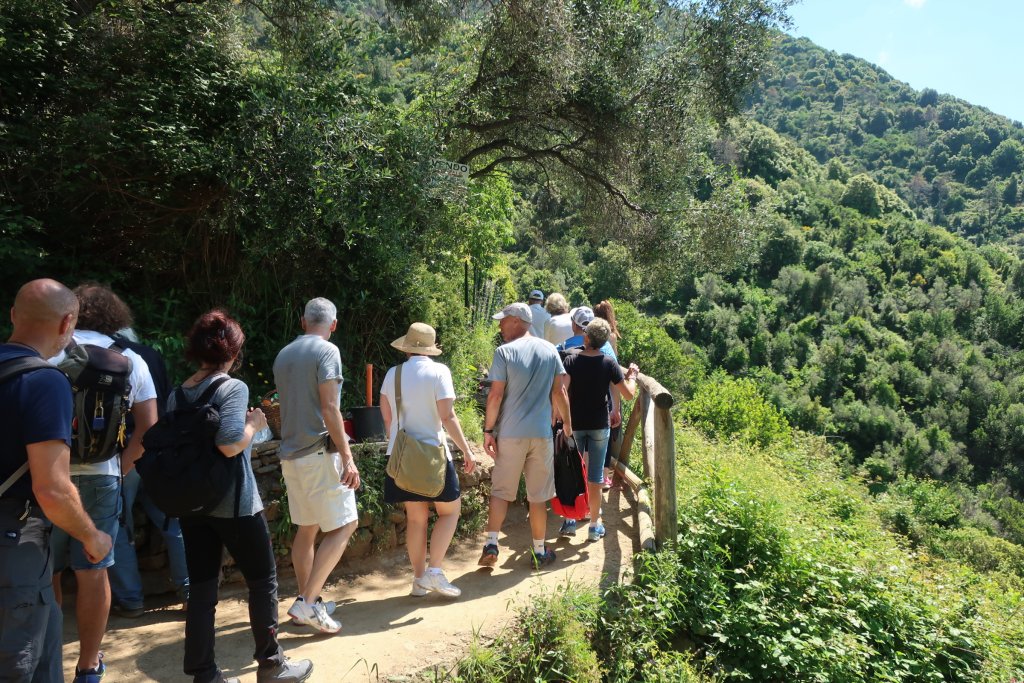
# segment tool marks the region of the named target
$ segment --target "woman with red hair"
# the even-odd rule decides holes
[[[248,410],[249,390],[245,383],[229,376],[238,367],[245,336],[238,322],[223,310],[215,309],[200,316],[190,330],[186,344],[186,357],[198,366],[198,370],[173,392],[168,401],[168,412],[181,402],[195,403],[202,399],[218,407],[221,421],[214,441],[224,458],[240,458],[241,475],[217,506],[205,515],[180,519],[190,581],[190,594],[186,612],[184,672],[193,676],[194,683],[238,682],[238,678],[225,678],[216,663],[214,654],[215,614],[223,548],[227,548],[245,579],[248,589],[250,625],[255,643],[254,658],[258,661],[257,682],[280,681],[301,682],[311,675],[312,663],[308,660],[289,662],[277,640],[278,606],[276,566],[268,526],[250,462],[250,449],[254,435],[268,425],[261,409]]]

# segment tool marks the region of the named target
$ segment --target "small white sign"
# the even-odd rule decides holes
[[[468,180],[469,170],[469,165],[442,159],[432,159],[430,163],[433,170],[440,175],[452,178],[458,178],[465,182]]]

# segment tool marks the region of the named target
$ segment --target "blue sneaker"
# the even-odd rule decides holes
[[[597,523],[599,524],[590,524],[588,532],[588,541],[598,541],[606,535],[606,530],[603,524]]]
[[[573,519],[565,519],[562,523],[558,533],[562,536],[571,537],[576,536],[577,530],[577,521]]]
[[[554,551],[545,546],[544,552],[540,554],[531,549],[531,558],[534,569],[540,569],[554,562],[556,558]]]
[[[478,562],[478,565],[488,567],[492,567],[496,565],[498,558],[499,550],[497,544],[485,544],[482,554]]]
[[[100,652],[99,657],[99,663],[97,667],[83,671],[79,670],[76,665],[73,683],[99,683],[105,673],[105,666],[103,660],[104,655]]]

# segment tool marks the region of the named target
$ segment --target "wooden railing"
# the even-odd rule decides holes
[[[612,460],[612,465],[620,477],[631,489],[636,499],[641,546],[645,550],[651,550],[677,538],[677,517],[675,463],[675,439],[671,410],[674,403],[673,395],[652,378],[641,373],[637,378],[638,392],[632,411],[623,431],[623,436],[618,458]],[[643,479],[630,469],[628,461],[638,429],[642,430]],[[645,482],[652,482],[654,489],[653,515],[650,495]]]

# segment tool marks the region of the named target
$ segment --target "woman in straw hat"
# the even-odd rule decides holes
[[[448,581],[442,572],[442,563],[455,532],[460,512],[461,498],[458,479],[444,432],[448,432],[463,455],[465,472],[471,473],[476,465],[454,410],[455,392],[449,368],[431,359],[441,353],[435,342],[435,330],[427,324],[416,322],[411,325],[405,335],[392,342],[392,346],[408,356],[401,373],[401,426],[411,437],[426,443],[444,446],[448,459],[444,490],[432,499],[400,489],[389,475],[385,477],[385,500],[392,504],[404,501],[407,520],[407,549],[414,572],[411,595],[421,597],[432,591],[450,597],[458,597],[462,591]],[[381,411],[389,435],[388,452],[389,456],[396,441],[399,421],[394,411],[396,367],[392,367],[385,376],[381,391]],[[431,503],[439,516],[429,537],[430,561],[427,565],[427,528]]]

